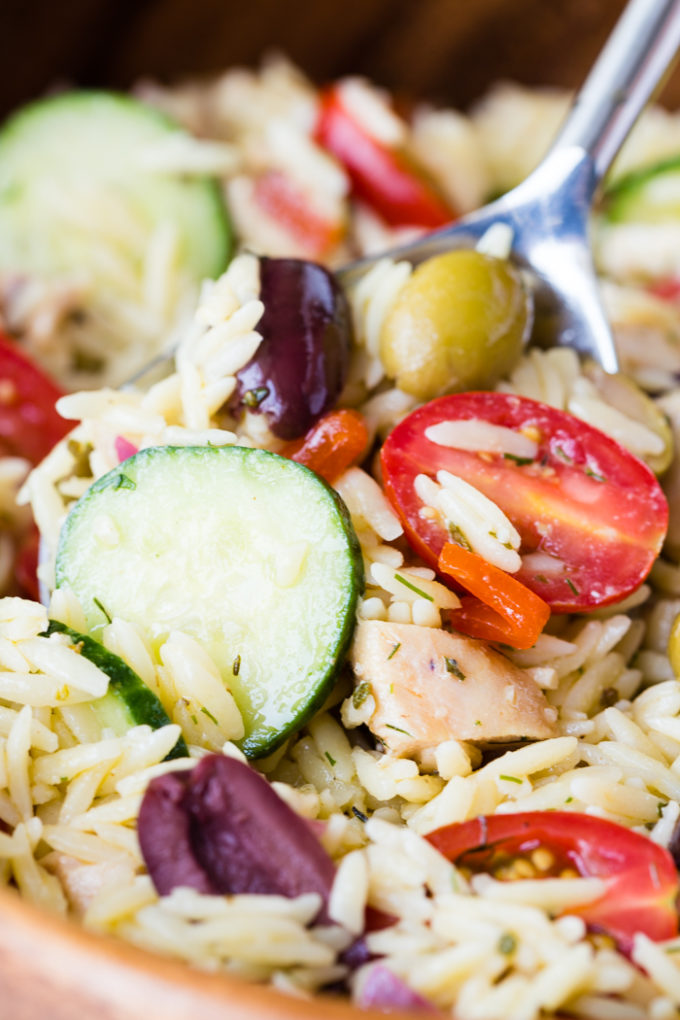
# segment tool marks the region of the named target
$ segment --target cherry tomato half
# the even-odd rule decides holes
[[[35,465],[46,456],[55,444],[69,432],[74,424],[63,419],[55,409],[55,404],[63,392],[21,350],[16,343],[0,332],[0,456],[13,456],[25,458]],[[14,566],[14,578],[21,592],[29,597],[39,599],[37,572],[39,538],[36,526],[32,526],[18,538]]]
[[[436,568],[441,548],[451,538],[441,517],[423,515],[423,505],[413,486],[418,473],[434,477],[442,469],[465,479],[498,505],[521,535],[522,568],[513,576],[537,594],[556,612],[581,611],[619,601],[637,588],[645,578],[661,548],[668,521],[668,504],[652,471],[617,442],[569,414],[526,398],[496,392],[472,392],[441,397],[419,408],[397,425],[384,444],[381,457],[385,490],[400,517],[412,547]],[[462,450],[434,443],[424,433],[433,424],[468,419],[486,422],[521,432],[537,442],[537,454],[529,461],[497,453]]]
[[[535,850],[542,848],[550,852],[555,863],[543,872],[544,877],[555,877],[567,866],[585,877],[598,877],[604,881],[606,889],[603,896],[580,907],[569,907],[568,913],[580,915],[590,927],[612,935],[624,951],[630,950],[634,933],[641,932],[656,941],[672,938],[678,933],[678,918],[675,903],[678,892],[678,875],[670,852],[646,837],[613,822],[576,812],[547,811],[488,816],[446,826],[427,835],[427,840],[456,865],[478,872],[491,872],[518,857],[530,859]]]
[[[0,333],[0,455],[24,457],[34,465],[44,458],[54,445],[72,429],[73,424],[63,419],[55,409],[55,402],[63,395],[62,390],[45,375],[20,349],[17,344]]]
[[[662,278],[651,283],[647,287],[649,293],[668,302],[676,302],[680,300],[680,277],[672,276]]]

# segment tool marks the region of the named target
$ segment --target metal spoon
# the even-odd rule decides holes
[[[611,330],[601,305],[588,236],[588,221],[596,190],[638,117],[677,54],[680,43],[680,0],[630,0],[576,98],[569,114],[547,156],[525,181],[496,201],[442,229],[403,246],[353,262],[336,272],[344,287],[353,285],[379,258],[404,258],[414,264],[456,247],[472,247],[493,223],[508,224],[513,234],[512,257],[531,272],[535,280],[535,340],[571,346],[597,360],[608,373],[618,371],[618,361]],[[128,381],[128,386],[146,380],[173,357],[173,351],[165,351],[146,365]]]
[[[608,373],[619,369],[612,333],[601,304],[588,236],[588,220],[596,190],[649,98],[673,62],[680,46],[680,0],[630,0],[575,100],[567,118],[546,157],[524,182],[496,201],[446,227],[386,254],[416,263],[456,247],[473,246],[493,223],[507,224],[513,231],[512,256],[535,275],[536,339],[571,346],[596,359]],[[340,271],[343,285],[351,284],[376,259],[363,259]]]

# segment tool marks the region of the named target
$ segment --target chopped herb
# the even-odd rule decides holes
[[[585,474],[599,482],[606,482],[606,477],[590,468],[591,467],[586,466],[584,470],[585,470]]]
[[[336,766],[336,761],[327,750],[326,752],[324,752],[326,758],[332,767]]]
[[[355,688],[352,697],[352,703],[354,708],[357,709],[362,705],[371,692],[371,687],[368,682],[364,681]]]
[[[100,601],[96,597],[92,599],[94,603],[101,612],[104,615],[110,625],[112,622],[112,617]]]
[[[433,597],[420,589],[399,574],[395,574],[395,579],[406,587],[420,596],[431,602],[434,602]]]
[[[561,446],[555,444],[554,450],[555,454],[567,464],[573,464],[573,460],[564,450]]]
[[[528,457],[524,457],[505,452],[503,455],[504,459],[513,461],[515,463],[520,466],[522,466],[533,463],[535,459]]]
[[[198,725],[198,720],[196,715],[192,713],[190,717],[194,725]]]
[[[74,371],[79,372],[96,373],[102,371],[105,365],[104,360],[100,357],[95,356],[81,349],[76,348],[73,352],[71,359],[71,366]]]
[[[352,812],[357,819],[364,823],[368,821],[368,817],[356,807],[354,805],[352,808]]]
[[[241,657],[239,653],[235,658],[232,665],[232,672],[234,676],[238,676],[240,671],[241,663]]]
[[[580,594],[578,588],[570,578],[566,578],[566,583],[574,595],[578,596]]]
[[[61,776],[63,777],[60,777],[60,783],[68,783],[69,781],[69,777],[65,776]]]
[[[387,662],[391,660],[397,652],[401,646],[401,642],[397,642],[392,648],[387,658]]]
[[[413,735],[407,731],[395,725],[389,724],[384,724],[389,728],[396,731],[406,735],[412,738]]]
[[[499,777],[502,780],[510,782],[521,785],[523,781],[519,778],[511,775],[504,774],[500,774]]]
[[[444,659],[447,671],[457,677],[459,680],[464,681],[466,677],[455,658],[447,657],[445,655]]]
[[[504,955],[510,955],[514,953],[517,947],[517,939],[515,935],[509,932],[501,934],[497,947],[499,952]]]
[[[82,443],[70,438],[67,444],[67,448],[73,459],[74,463],[71,470],[72,474],[79,478],[90,477],[92,473],[90,467],[89,458],[93,448],[92,443]]]
[[[452,521],[447,521],[447,528],[449,536],[452,542],[462,547],[468,551],[472,551],[472,547],[463,531],[456,525]]]
[[[269,394],[269,389],[266,387],[259,387],[245,391],[243,398],[243,403],[250,408],[257,408]]]
[[[565,799],[565,804],[569,804],[569,803],[573,802],[573,796],[570,796]]]
[[[542,574],[536,574],[538,575],[534,575],[536,581],[546,584],[548,583],[548,580],[546,576]]]
[[[201,706],[200,711],[204,714],[216,725],[218,725],[218,722],[214,715],[204,706]]]
[[[480,726],[482,725],[481,720],[475,720],[474,725],[476,726]]]
[[[618,691],[612,687],[607,687],[602,690],[600,697],[600,703],[601,707],[606,708],[613,706],[619,699]]]

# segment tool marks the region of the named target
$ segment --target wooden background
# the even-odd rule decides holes
[[[151,74],[165,80],[187,74],[217,71],[237,62],[255,64],[263,51],[275,46],[289,54],[317,81],[346,72],[366,73],[388,87],[464,106],[483,92],[488,83],[502,76],[527,83],[578,85],[623,6],[623,0],[288,0],[73,0],[0,0],[0,113],[60,81],[124,87],[141,74]],[[676,73],[665,93],[666,103],[680,106],[680,75]]]

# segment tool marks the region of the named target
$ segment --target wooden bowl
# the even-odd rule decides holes
[[[0,114],[58,82],[125,87],[143,73],[167,80],[191,74],[216,72],[235,63],[255,64],[262,52],[275,47],[286,53],[318,82],[345,73],[362,73],[397,91],[464,106],[502,77],[530,84],[578,85],[623,6],[622,0],[475,0],[475,4],[453,0],[365,0],[355,5],[338,0],[310,4],[308,0],[249,0],[238,7],[223,0],[63,0],[58,5],[42,0],[0,3],[0,39],[4,43]],[[385,1014],[357,1010],[346,1003],[329,998],[304,1000],[222,976],[204,973],[111,939],[90,935],[71,922],[40,912],[10,891],[0,890],[0,1015],[15,1020],[211,1020],[371,1020]],[[680,75],[674,75],[663,94],[668,105],[680,104]]]

